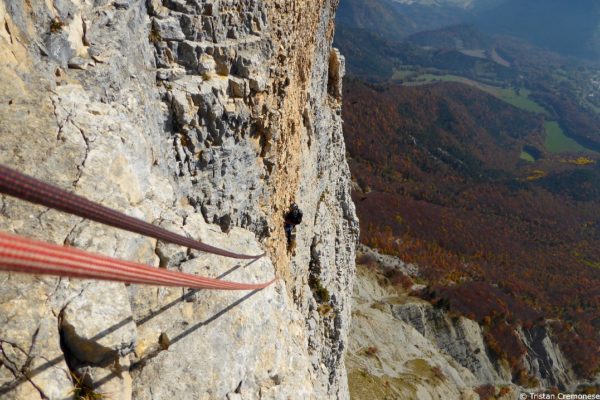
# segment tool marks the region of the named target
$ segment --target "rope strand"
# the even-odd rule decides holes
[[[257,259],[263,257],[265,253],[258,255],[249,255],[239,254],[212,246],[153,225],[141,220],[116,211],[36,179],[28,176],[0,164],[0,192],[24,200],[75,215],[121,229],[151,237],[171,243],[222,256],[239,259]]]
[[[18,236],[0,232],[0,270],[22,273],[51,275],[77,278],[106,280],[130,283],[192,288],[193,289],[244,290],[262,289],[272,284],[276,280],[255,284],[248,284],[226,281],[185,273],[160,269],[146,265],[120,260],[75,249],[32,240]]]

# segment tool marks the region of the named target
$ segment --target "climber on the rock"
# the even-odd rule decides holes
[[[295,245],[295,226],[301,223],[303,214],[296,203],[292,202],[290,209],[285,215],[285,222],[284,227],[287,239],[288,247],[289,249]]]

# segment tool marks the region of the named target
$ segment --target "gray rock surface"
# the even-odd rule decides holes
[[[475,321],[462,317],[451,317],[447,312],[435,308],[430,304],[423,302],[392,305],[392,312],[395,317],[411,325],[439,348],[451,356],[463,366],[471,371],[477,378],[481,384],[493,384],[498,385],[509,384],[512,380],[512,375],[507,365],[499,362],[490,354],[485,344],[482,327]],[[523,364],[529,374],[537,379],[540,388],[547,388],[556,387],[572,390],[576,389],[578,381],[570,364],[556,343],[551,340],[549,331],[545,328],[535,327],[531,329],[527,329],[520,327],[517,332],[527,350],[523,358]]]
[[[511,373],[505,367],[494,362],[488,353],[484,340],[482,329],[478,323],[463,317],[450,318],[445,311],[437,309],[425,302],[392,305],[392,314],[397,318],[412,326],[437,347],[451,356],[463,366],[472,372],[481,384],[506,384],[511,382]]]
[[[524,366],[539,380],[541,387],[558,387],[564,390],[575,390],[578,384],[573,384],[577,379],[572,367],[557,344],[552,341],[550,337],[550,331],[546,328],[534,327],[530,329],[520,328],[517,332],[524,344],[527,350],[524,359]]]
[[[405,343],[408,332],[414,329],[417,334],[411,341],[419,344],[417,349],[434,354],[439,353],[450,358],[455,370],[450,376],[458,375],[461,380],[452,380],[458,389],[473,388],[483,385],[493,385],[497,388],[511,388],[512,398],[521,391],[546,390],[555,387],[568,391],[576,391],[578,384],[587,384],[576,379],[573,369],[556,343],[552,341],[549,327],[518,328],[517,333],[527,350],[522,360],[527,373],[534,378],[538,388],[522,389],[513,383],[513,374],[507,363],[497,359],[489,350],[484,338],[485,328],[475,321],[452,313],[413,296],[402,288],[391,286],[380,272],[391,267],[413,277],[420,275],[415,265],[407,264],[395,257],[382,255],[366,246],[362,245],[358,248],[360,260],[368,261],[370,265],[359,265],[359,273],[355,282],[353,313],[353,323],[350,335],[350,356],[354,373],[364,364],[370,367],[365,370],[374,376],[401,377],[403,373],[392,366],[417,358],[417,353],[407,351],[411,347]],[[368,357],[355,350],[357,340],[364,347],[373,346],[378,348],[379,368],[373,368]],[[388,330],[393,330],[403,344],[405,355],[395,348],[391,350]],[[431,395],[441,390],[435,381],[430,381],[422,387]],[[435,360],[437,355],[426,356],[428,361]],[[371,330],[368,340],[365,336],[365,330]],[[376,325],[377,329],[371,329],[370,325]],[[392,350],[392,355],[385,355]],[[442,371],[449,371],[447,366]],[[414,289],[423,284],[413,286]]]
[[[396,318],[392,308],[415,300],[391,287],[381,284],[382,277],[371,269],[359,264],[355,282],[354,299],[348,354],[346,362],[349,374],[350,391],[352,398],[359,400],[377,398],[418,399],[477,399],[480,397],[472,390],[478,385],[478,378],[442,349],[432,340],[410,324]],[[373,396],[375,390],[381,391]]]
[[[72,398],[75,386],[88,385],[114,399],[211,398],[347,398],[344,364],[358,224],[349,192],[350,175],[346,162],[340,115],[343,59],[331,46],[336,0],[304,2],[246,0],[159,0],[135,1],[31,0],[27,2],[0,0],[0,162],[126,213],[217,246],[248,253],[267,251],[268,257],[248,265],[159,242],[5,197],[0,195],[0,229],[155,266],[233,280],[256,282],[279,276],[278,282],[264,291],[228,293],[128,285],[0,273],[0,397],[9,399]],[[282,217],[292,199],[305,211],[294,251],[287,251]]]

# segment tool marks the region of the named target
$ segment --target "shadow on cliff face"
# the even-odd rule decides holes
[[[74,356],[80,361],[94,363],[94,360],[87,360],[84,355],[77,356],[77,351],[66,344],[73,343],[73,338],[82,341],[74,332],[70,332],[69,326],[61,327],[61,341],[64,341],[63,346],[64,356],[54,358],[34,369],[29,371],[21,371],[24,375],[0,387],[0,397],[11,392],[24,382],[31,381],[33,377],[65,360],[71,369]],[[96,350],[100,349],[101,358],[100,363],[104,364],[117,358],[115,350],[105,348],[96,342],[106,336],[133,321],[139,327],[178,304],[191,299],[201,289],[194,289],[187,292],[175,300],[150,313],[141,319],[135,320],[131,317],[126,318],[118,323],[107,328],[85,342],[85,346]],[[159,348],[131,364],[130,371],[143,368],[147,361],[155,357],[162,351],[193,333],[200,328],[208,325],[247,300],[263,289],[255,289],[204,320],[197,323],[178,334],[171,339],[165,338],[161,335]],[[120,375],[120,368],[116,368],[108,375],[97,382],[93,382],[93,386],[98,387],[110,380]],[[240,268],[249,266],[257,261],[254,260],[244,265],[238,264],[217,277],[218,280],[223,278]],[[104,356],[108,354],[113,356],[109,360]],[[163,343],[164,339],[168,343]]]

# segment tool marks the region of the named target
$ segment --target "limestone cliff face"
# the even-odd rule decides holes
[[[394,312],[394,308],[411,305],[427,307],[427,303],[409,296],[406,291],[390,286],[378,269],[359,264],[354,287],[352,319],[346,363],[348,374],[350,393],[353,399],[366,400],[374,398],[415,399],[455,399],[474,400],[480,397],[473,391],[479,384],[478,378],[475,374],[442,348],[437,346],[434,340],[404,321]],[[378,261],[389,267],[398,268],[406,272],[414,273],[415,268],[389,256],[382,256]],[[432,337],[441,333],[433,329]]]
[[[75,386],[91,387],[116,399],[213,398],[347,398],[344,358],[349,322],[349,300],[354,270],[354,249],[358,228],[349,192],[349,177],[341,128],[340,105],[343,58],[331,46],[336,0],[295,1],[225,0],[100,0],[0,1],[0,162],[129,214],[220,247],[251,253],[267,250],[269,257],[249,264],[184,249],[0,196],[0,229],[166,268],[239,281],[262,281],[275,275],[280,278],[274,286],[259,292],[223,293],[39,277],[0,273],[0,397],[9,399],[72,398]],[[305,211],[293,254],[286,249],[282,218],[291,199]]]
[[[410,325],[437,347],[445,352],[474,374],[480,384],[508,385],[514,380],[507,364],[498,361],[489,351],[484,340],[484,330],[477,322],[463,317],[450,317],[447,312],[435,308],[426,302],[392,305],[391,312],[396,318]],[[521,338],[527,350],[523,358],[524,365],[527,370],[537,381],[541,389],[556,387],[573,390],[579,385],[573,369],[556,343],[551,340],[550,332],[545,328],[536,328],[528,329],[520,328],[517,332]]]
[[[552,342],[550,328],[536,327],[530,329],[519,328],[517,332],[527,350],[523,358],[523,365],[536,382],[536,387],[525,389],[514,383],[514,377],[507,362],[499,359],[489,349],[484,338],[485,328],[476,321],[455,315],[411,295],[409,290],[389,285],[380,269],[397,269],[410,276],[419,276],[418,269],[414,265],[406,264],[394,257],[382,255],[362,245],[359,251],[375,261],[370,267],[359,264],[354,293],[353,322],[350,334],[347,362],[351,393],[356,399],[370,398],[364,395],[361,388],[376,387],[388,382],[386,394],[410,398],[476,398],[474,391],[481,387],[490,385],[495,388],[497,398],[516,398],[521,391],[546,390],[555,386],[567,391],[575,391],[579,384],[586,384],[577,379],[573,369],[556,343]]]

